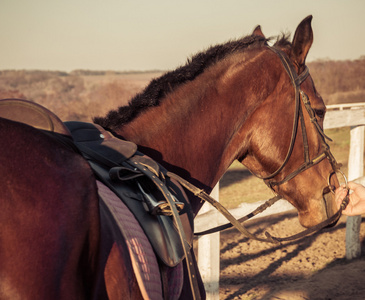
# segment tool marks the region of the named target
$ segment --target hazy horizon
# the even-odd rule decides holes
[[[363,15],[365,8],[365,1],[357,0],[309,0],[305,2],[296,0],[263,0],[251,1],[229,0],[222,1],[216,0],[187,0],[183,2],[158,0],[146,1],[107,0],[103,2],[95,0],[67,0],[59,1],[37,0],[2,0],[0,7],[0,36],[2,43],[0,50],[0,70],[42,70],[70,72],[74,70],[131,71],[170,70],[185,64],[186,60],[192,55],[213,45],[250,34],[257,24],[261,26],[265,36],[276,36],[283,32],[294,32],[300,21],[309,15],[313,15],[314,42],[308,57],[308,62],[320,59],[341,60],[355,60],[365,55],[365,41],[361,37],[365,27],[365,19]]]

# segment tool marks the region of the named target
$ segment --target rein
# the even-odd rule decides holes
[[[337,221],[349,202],[348,194],[341,204],[340,209],[331,217],[320,223],[297,234],[283,238],[273,236],[269,233],[265,232],[266,238],[261,238],[247,230],[244,225],[239,222],[241,222],[251,218],[269,207],[281,198],[280,196],[273,197],[267,201],[253,212],[238,220],[221,204],[209,195],[203,190],[198,188],[179,176],[171,172],[167,172],[167,176],[176,180],[184,187],[202,200],[209,203],[214,207],[225,217],[231,222],[199,233],[194,233],[194,235],[203,235],[213,233],[227,228],[234,227],[247,237],[258,241],[278,244],[289,241],[297,240],[304,237],[319,231],[320,230]]]
[[[302,172],[317,164],[327,157],[335,173],[339,171],[347,183],[345,175],[339,170],[340,166],[335,159],[326,140],[331,140],[323,131],[316,118],[315,112],[311,106],[308,96],[302,91],[300,86],[310,74],[307,66],[299,76],[288,57],[282,50],[274,47],[267,47],[279,57],[291,81],[295,90],[295,109],[292,133],[289,148],[284,161],[278,169],[269,175],[263,177],[256,175],[258,178],[263,179],[270,188],[280,185],[290,180]],[[241,223],[260,213],[282,198],[278,195],[270,199],[251,213],[238,220],[223,206],[204,191],[192,185],[182,178],[175,174],[168,172],[168,176],[174,178],[184,187],[202,200],[208,202],[227,218],[231,223],[218,226],[208,230],[196,233],[194,235],[203,235],[212,233],[226,229],[234,226],[238,230],[247,237],[259,241],[277,244],[283,242],[296,240],[314,233],[338,221],[342,213],[349,201],[348,196],[344,199],[339,210],[331,217],[320,223],[297,234],[285,238],[275,237],[265,231],[266,238],[261,238],[248,231]],[[299,120],[300,120],[304,151],[304,162],[298,169],[286,176],[280,181],[270,180],[280,173],[288,162],[293,151],[298,128]],[[304,119],[303,111],[300,100],[302,100],[304,106],[309,115],[311,123],[314,125],[318,133],[321,138],[322,150],[318,155],[310,159],[308,139]],[[328,186],[330,191],[334,192],[329,182],[330,176],[334,173],[330,173],[328,179]]]

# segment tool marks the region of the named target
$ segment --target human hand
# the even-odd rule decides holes
[[[349,203],[346,208],[346,209],[342,211],[343,214],[349,216],[353,216],[360,215],[365,213],[365,188],[363,185],[352,182],[348,182],[348,188],[353,191],[349,196]],[[336,203],[338,207],[339,209],[340,207],[342,202],[345,198],[348,192],[344,185],[342,186],[337,189],[336,188],[335,197]]]

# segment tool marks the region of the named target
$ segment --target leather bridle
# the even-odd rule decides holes
[[[267,47],[279,57],[285,70],[287,73],[295,90],[295,108],[293,125],[290,144],[286,157],[280,167],[274,172],[266,176],[256,176],[264,180],[267,185],[271,188],[278,186],[289,181],[302,172],[321,162],[323,159],[327,158],[332,166],[333,170],[336,172],[340,167],[330,150],[330,148],[325,139],[332,140],[326,136],[318,122],[315,111],[312,108],[308,97],[301,88],[301,84],[305,81],[309,74],[309,71],[306,65],[303,72],[298,75],[293,65],[285,52],[275,47]],[[301,129],[303,141],[304,155],[304,163],[291,173],[287,175],[281,181],[274,181],[273,178],[279,174],[288,162],[292,154],[298,130],[299,120],[300,120]],[[321,140],[321,152],[314,157],[310,159],[308,139],[301,102],[302,102],[310,118],[311,123],[315,126],[317,132]]]
[[[287,154],[281,166],[274,172],[266,176],[256,176],[262,179],[272,188],[287,182],[302,172],[317,164],[326,158],[328,159],[334,171],[328,175],[328,187],[326,192],[330,191],[334,193],[334,187],[331,186],[330,181],[331,176],[339,172],[344,178],[347,186],[347,180],[344,174],[340,170],[340,164],[337,163],[326,141],[331,139],[327,137],[318,123],[315,112],[311,106],[308,97],[301,88],[301,84],[305,81],[309,74],[307,66],[299,76],[287,55],[281,50],[275,47],[267,47],[272,51],[277,54],[289,76],[295,90],[295,110],[291,140]],[[297,234],[285,238],[275,237],[265,231],[265,238],[261,238],[250,232],[240,223],[251,218],[269,207],[281,198],[278,194],[259,207],[253,212],[238,220],[231,215],[228,210],[202,190],[197,188],[179,176],[175,174],[168,172],[168,176],[174,178],[195,195],[204,201],[208,202],[212,205],[230,221],[230,223],[218,226],[202,232],[195,233],[195,235],[202,235],[212,233],[229,228],[233,226],[243,234],[252,239],[264,242],[277,243],[296,240],[317,232],[322,229],[337,222],[349,201],[348,195],[343,201],[337,213],[320,223]],[[292,154],[297,134],[299,119],[303,138],[304,156],[304,163],[297,169],[293,172],[285,176],[283,180],[277,181],[271,180],[280,173],[288,162]],[[315,126],[321,140],[321,151],[314,158],[310,158],[308,141],[301,101],[309,115],[311,123]]]

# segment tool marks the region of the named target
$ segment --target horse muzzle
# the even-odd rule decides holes
[[[337,207],[336,204],[334,209],[332,205],[334,201],[336,188],[343,185],[348,186],[348,182],[347,178],[343,172],[339,169],[335,171],[330,173],[327,180],[327,185],[323,190],[323,200],[325,205],[327,217],[328,218],[332,217],[336,212]],[[332,223],[327,226],[327,228],[329,228],[335,226],[338,220],[338,219]]]

